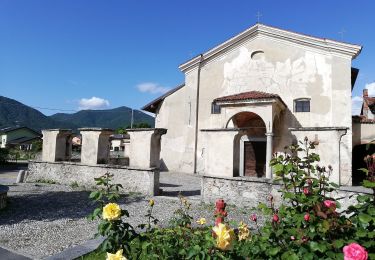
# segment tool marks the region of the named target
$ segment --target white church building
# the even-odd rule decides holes
[[[275,152],[283,152],[285,146],[307,137],[316,144],[317,151],[321,156],[321,164],[333,166],[332,181],[342,185],[352,185],[352,137],[351,92],[359,70],[352,67],[352,61],[360,54],[362,46],[305,35],[261,24],[255,25],[208,51],[180,65],[179,69],[185,74],[185,82],[142,108],[144,110],[155,114],[155,128],[167,128],[167,133],[161,137],[160,168],[171,171],[227,177],[248,176],[263,178],[272,178],[272,170],[268,163]]]

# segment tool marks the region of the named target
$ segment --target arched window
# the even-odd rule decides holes
[[[308,98],[301,98],[299,99],[295,99],[294,102],[294,112],[310,112],[310,99]]]

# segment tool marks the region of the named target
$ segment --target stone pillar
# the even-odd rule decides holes
[[[147,168],[154,167],[159,168],[160,164],[160,155],[161,147],[160,143],[161,139],[161,136],[167,132],[167,129],[161,128],[145,128],[143,129],[127,129],[128,134],[130,135],[129,158],[129,166],[132,167]]]
[[[266,136],[266,143],[267,141],[266,148],[266,178],[271,179],[272,179],[272,167],[270,166],[270,162],[272,158],[272,154],[273,146],[272,141],[273,143],[273,133],[271,132],[269,132],[265,134]]]
[[[68,129],[48,129],[46,130],[42,130],[43,138],[42,160],[45,161],[50,162],[63,161],[70,160],[71,153],[70,149],[71,149],[71,138],[72,131]]]
[[[81,128],[77,130],[79,130],[81,134],[82,138],[81,157],[81,163],[91,165],[100,164],[104,164],[108,163],[109,159],[110,147],[110,136],[115,132],[111,129],[99,128]]]

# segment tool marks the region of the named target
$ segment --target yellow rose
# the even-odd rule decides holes
[[[195,222],[199,223],[198,224],[202,225],[206,224],[206,219],[205,218],[201,218]]]
[[[151,199],[149,200],[149,204],[152,208],[153,207],[155,202],[153,201],[155,200]]]
[[[250,232],[248,228],[247,224],[246,224],[241,221],[239,225],[238,230],[239,232],[238,233],[239,241],[248,239],[250,235]]]
[[[234,230],[230,228],[225,224],[219,223],[218,226],[213,227],[213,230],[216,235],[216,237],[217,247],[222,250],[228,250],[232,249],[233,245],[233,242],[235,238]]]
[[[107,253],[107,257],[106,260],[127,260],[127,258],[122,255],[123,251],[121,248],[120,250],[118,250],[115,254]]]
[[[114,203],[108,203],[103,209],[103,216],[102,214],[103,219],[106,219],[110,221],[114,220],[118,220],[121,216],[121,209],[118,204]]]

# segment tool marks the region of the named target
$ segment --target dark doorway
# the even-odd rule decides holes
[[[365,168],[366,168],[366,164],[364,160],[364,157],[368,155],[372,155],[375,151],[375,145],[369,145],[367,149],[366,145],[367,147],[367,144],[357,145],[353,148],[352,159],[352,185],[355,186],[360,186],[366,176],[364,172],[358,169]]]
[[[266,142],[245,141],[244,144],[244,176],[262,177],[264,176],[264,172],[266,160]]]

